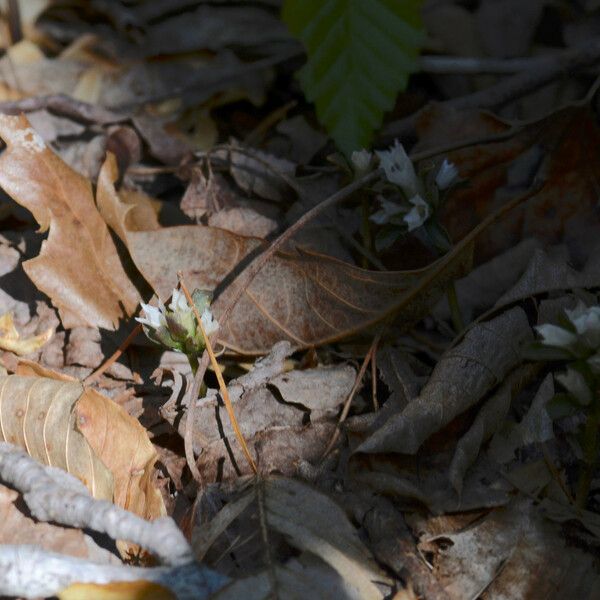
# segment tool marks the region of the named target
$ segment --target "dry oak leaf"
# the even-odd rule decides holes
[[[38,335],[28,338],[21,339],[19,334],[15,326],[12,313],[6,313],[0,317],[0,349],[12,352],[18,355],[26,355],[37,351],[48,342],[54,333],[54,329],[50,328]]]
[[[81,383],[64,375],[56,376],[51,371],[25,363],[20,371],[37,374],[33,376],[13,375],[0,377],[0,441],[5,441],[22,447],[34,458],[44,464],[58,467],[74,475],[84,483],[94,497],[108,500],[145,518],[156,518],[166,513],[162,498],[153,480],[154,466],[157,456],[144,428],[120,406],[93,390],[84,388]]]
[[[8,146],[0,158],[0,186],[17,202],[29,210],[39,223],[41,232],[49,230],[48,238],[44,242],[39,256],[24,263],[24,270],[37,287],[47,295],[58,309],[65,328],[86,324],[114,330],[120,318],[133,314],[139,301],[138,292],[125,273],[109,231],[96,208],[90,182],[74,171],[46,146],[24,116],[0,115],[0,136]]]
[[[278,252],[259,273],[247,288],[220,332],[219,341],[232,350],[245,354],[266,354],[277,341],[289,340],[294,348],[305,348],[342,339],[374,325],[396,313],[403,324],[411,325],[423,317],[443,292],[448,282],[463,275],[469,268],[471,257],[470,246],[444,262],[434,263],[422,270],[389,272],[368,271],[324,255],[293,248]],[[98,208],[108,224],[124,242],[136,267],[160,298],[166,300],[177,283],[177,271],[182,270],[189,288],[213,290],[220,285],[226,289],[215,299],[213,310],[218,319],[245,276],[235,277],[252,256],[267,244],[258,238],[245,237],[221,229],[197,225],[159,228],[158,222],[142,231],[137,214],[144,204],[133,204],[113,187],[118,173],[114,156],[109,155],[99,174],[97,196]],[[436,272],[439,264],[444,266]]]

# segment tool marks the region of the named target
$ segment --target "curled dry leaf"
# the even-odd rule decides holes
[[[21,339],[20,335],[15,327],[12,313],[6,313],[0,317],[0,348],[14,353],[18,355],[26,355],[40,350],[50,339],[54,333],[54,329],[50,328],[41,334],[29,338]]]
[[[465,474],[469,468],[476,460],[482,445],[486,441],[505,424],[505,419],[509,410],[513,396],[526,381],[539,370],[537,365],[526,364],[519,367],[510,373],[499,387],[485,402],[468,431],[459,439],[449,470],[449,479],[457,493],[461,493]]]
[[[20,446],[41,463],[58,467],[72,474],[84,483],[94,497],[108,500],[145,518],[154,518],[166,514],[162,498],[153,481],[153,470],[156,454],[144,428],[117,404],[93,390],[85,389],[78,381],[58,380],[54,378],[13,375],[0,377],[0,440]]]
[[[132,314],[139,301],[138,292],[125,273],[108,229],[95,206],[90,182],[74,171],[47,147],[39,135],[33,130],[24,116],[0,115],[0,136],[8,146],[0,158],[0,186],[17,202],[32,212],[43,232],[49,230],[48,239],[44,242],[39,256],[24,263],[24,270],[40,290],[47,294],[58,309],[65,327],[85,324],[113,329],[122,317]]]
[[[264,354],[278,341],[289,340],[295,348],[305,348],[341,339],[372,326],[394,314],[407,326],[421,319],[443,292],[448,282],[466,272],[470,264],[472,250],[470,246],[449,260],[443,259],[443,268],[437,273],[438,262],[421,270],[389,272],[368,271],[321,254],[291,248],[276,254],[248,286],[220,333],[219,341],[232,350],[247,354]],[[213,312],[218,319],[245,276],[234,278],[239,272],[239,267],[266,246],[264,241],[256,238],[245,237],[219,229],[197,225],[158,228],[158,224],[141,229],[136,220],[136,209],[124,201],[114,188],[117,172],[114,156],[109,155],[99,175],[97,197],[99,209],[107,222],[125,244],[135,265],[160,298],[167,299],[177,282],[176,273],[181,270],[189,287],[212,290],[225,282],[229,284],[213,303]]]
[[[429,380],[423,388],[418,398],[408,404],[402,412],[393,415],[385,423],[360,445],[357,451],[370,453],[383,452],[394,452],[414,454],[428,437],[448,424],[457,416],[478,402],[488,392],[504,379],[507,373],[520,362],[520,344],[533,337],[524,311],[517,307],[488,322],[478,324],[471,329],[460,344],[445,353],[436,366]]]
[[[275,565],[270,571],[263,571],[256,575],[239,579],[228,585],[214,595],[210,600],[236,600],[242,597],[246,600],[264,600],[271,599],[276,600],[308,598],[315,599],[335,598],[337,600],[360,600],[364,598],[358,591],[348,586],[342,577],[326,564],[313,558],[303,555],[299,558],[290,560],[284,565]]]

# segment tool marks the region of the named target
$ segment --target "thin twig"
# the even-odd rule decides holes
[[[374,411],[379,411],[379,405],[377,395],[377,359],[378,343],[374,350],[373,355],[371,361],[371,373],[372,383],[371,387],[372,395],[372,402]]]
[[[458,110],[463,110],[471,108],[488,109],[494,109],[534,92],[540,88],[565,75],[569,76],[574,72],[593,65],[600,61],[600,40],[596,38],[590,43],[580,48],[567,50],[555,56],[544,66],[539,66],[532,70],[523,71],[502,81],[495,85],[468,95],[438,103],[441,107]],[[416,123],[427,106],[404,118],[388,124],[383,130],[379,142],[388,143],[396,138],[414,134]]]
[[[189,397],[184,435],[184,447],[187,463],[194,480],[198,483],[201,490],[205,487],[204,479],[198,468],[193,448],[193,436],[194,430],[193,426],[195,417],[195,410],[200,388],[210,360],[208,353],[205,350],[200,361],[195,374]]]
[[[339,418],[338,423],[330,441],[326,449],[323,453],[322,458],[323,459],[329,454],[339,438],[341,425],[346,420],[353,400],[356,394],[360,388],[367,368],[375,353],[382,334],[381,330],[375,337],[367,353],[364,358],[363,362],[356,377],[354,385],[349,394],[344,404],[342,412]]]
[[[117,350],[99,367],[86,378],[83,382],[84,386],[88,386],[97,379],[109,368],[117,361],[142,330],[142,326],[138,323],[136,326],[126,338],[119,346]]]
[[[199,312],[185,283],[183,274],[180,270],[177,274],[181,288],[196,318],[198,326],[201,332],[206,345],[206,351],[209,357],[219,384],[220,391],[233,429],[240,444],[243,452],[250,466],[255,474],[257,473],[257,467],[251,455],[244,437],[239,427],[222,373],[212,347],[210,340],[205,331]],[[192,397],[191,401],[195,402],[196,399]]]
[[[437,74],[487,74],[510,75],[524,71],[535,71],[555,62],[555,56],[540,56],[516,58],[505,58],[501,59],[485,57],[443,56],[430,55],[421,57],[419,62],[422,71]]]
[[[343,188],[308,211],[278,237],[252,262],[242,271],[243,282],[239,285],[219,319],[221,326],[225,323],[239,300],[248,287],[260,271],[275,253],[284,245],[303,227],[310,221],[325,210],[350,196],[358,190],[379,178],[383,171],[378,169],[360,178]]]

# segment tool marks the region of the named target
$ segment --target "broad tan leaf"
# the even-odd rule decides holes
[[[448,262],[438,275],[427,280],[438,266],[438,262],[418,271],[381,272],[365,270],[321,254],[291,248],[275,255],[256,277],[240,299],[220,334],[220,341],[230,349],[247,354],[261,354],[267,352],[277,341],[289,340],[295,348],[305,348],[341,339],[372,326],[396,312],[401,323],[411,325],[425,315],[444,290],[448,282],[464,274],[470,262],[469,248]],[[136,205],[126,203],[114,189],[117,172],[115,158],[109,155],[98,178],[97,200],[99,209],[107,222],[126,245],[135,265],[162,300],[168,298],[177,283],[177,270],[183,270],[188,287],[212,290],[235,273],[241,262],[263,246],[263,240],[241,236],[220,229],[196,225],[140,230],[136,228]],[[212,306],[218,319],[239,284],[239,278],[233,280]]]
[[[12,313],[6,313],[0,317],[0,348],[14,353],[18,355],[26,355],[41,349],[52,336],[55,331],[51,328],[40,334],[29,338],[21,339],[20,335],[15,327]]]
[[[138,292],[125,274],[109,231],[95,206],[90,182],[74,171],[48,148],[24,116],[0,115],[0,136],[8,146],[0,158],[0,186],[16,201],[30,211],[39,223],[41,232],[49,230],[48,239],[44,242],[39,256],[24,263],[25,271],[39,289],[48,295],[59,310],[65,328],[83,324],[113,329],[121,318],[133,313],[139,301]]]
[[[80,479],[95,497],[109,500],[145,518],[154,518],[166,514],[162,498],[153,481],[153,467],[157,456],[144,428],[120,406],[94,390],[86,389],[77,381],[59,380],[53,377],[12,375],[0,377],[0,439],[22,447],[34,458],[43,463],[61,468]]]
[[[37,378],[12,375],[0,377],[0,436],[2,440],[22,447],[34,458],[43,463],[61,468],[75,476],[84,483],[94,497],[112,501],[114,490],[113,476],[110,471],[95,453],[79,429],[77,423],[77,415],[74,408],[83,391],[81,384],[74,382],[57,381],[47,378]]]

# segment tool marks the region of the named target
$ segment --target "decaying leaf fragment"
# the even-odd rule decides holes
[[[120,406],[93,390],[86,389],[77,381],[61,381],[52,378],[12,375],[0,377],[0,439],[24,448],[28,454],[42,463],[58,467],[72,474],[84,483],[94,497],[108,500],[145,518],[154,518],[166,514],[162,498],[153,481],[153,467],[157,456],[144,428]]]
[[[276,472],[288,475],[295,473],[300,462],[319,460],[336,427],[336,416],[353,386],[356,375],[354,368],[346,365],[319,367],[313,369],[285,371],[285,363],[292,350],[287,341],[275,345],[271,353],[259,361],[249,373],[228,383],[228,392],[243,434],[262,474]],[[238,445],[234,441],[234,432],[223,405],[215,390],[209,390],[207,396],[197,402],[194,412],[194,422],[192,426],[192,441],[194,449],[199,456],[198,465],[207,480],[231,480],[251,472]],[[185,435],[187,414],[181,419],[178,411],[162,410],[163,416],[177,427],[181,435]]]
[[[0,137],[8,146],[0,157],[0,186],[17,202],[32,212],[42,231],[49,230],[48,239],[44,242],[39,256],[24,263],[24,270],[40,290],[47,294],[58,309],[65,328],[84,324],[113,329],[121,318],[133,313],[139,301],[138,292],[125,273],[110,234],[95,205],[90,182],[74,171],[49,149],[24,116],[0,115]]]
[[[462,600],[466,598],[555,598],[568,597],[586,599],[596,597],[599,581],[598,575],[592,564],[592,556],[574,547],[568,547],[556,527],[543,519],[538,509],[527,499],[520,499],[505,508],[495,510],[472,526],[458,531],[443,530],[438,522],[435,534],[422,536],[419,549],[433,556],[433,573],[445,590],[451,600]]]
[[[14,353],[18,355],[26,355],[41,349],[44,344],[49,341],[55,331],[51,328],[40,334],[29,338],[21,339],[20,335],[15,327],[12,313],[6,313],[0,317],[0,348]]]

